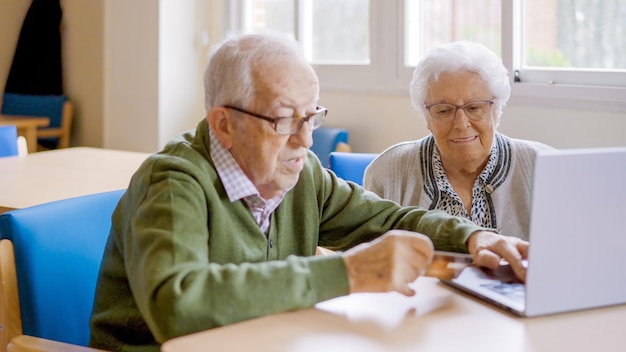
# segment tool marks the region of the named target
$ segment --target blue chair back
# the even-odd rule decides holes
[[[90,334],[89,322],[100,264],[111,225],[111,214],[125,190],[118,190],[56,201],[27,208],[11,211],[0,215],[0,238],[7,238],[13,242],[23,331],[24,334],[78,345],[87,346]]]
[[[62,124],[63,111],[65,102],[68,101],[68,97],[64,95],[34,95],[10,93],[4,93],[3,97],[2,114],[11,115],[22,115],[48,117],[50,121],[49,125],[42,129],[49,128],[60,128]],[[48,145],[55,146],[58,142],[58,138],[50,137],[40,138],[40,142],[48,143]]]
[[[340,128],[333,128],[321,127],[313,131],[313,144],[310,149],[314,152],[321,162],[324,167],[329,167],[329,155],[337,149],[337,145],[341,142],[348,144],[348,134],[347,130]]]
[[[12,125],[4,125],[0,127],[0,157],[14,156],[18,156],[17,137],[18,139],[16,126]]]
[[[365,170],[368,166],[378,154],[374,153],[353,153],[331,152],[329,158],[330,169],[339,177],[347,181],[351,181],[356,183],[362,185]]]
[[[4,93],[3,97],[2,114],[13,115],[17,115],[40,116],[47,117],[51,120],[48,128],[57,128],[61,127],[64,103],[69,99],[64,95],[32,95],[9,93]]]

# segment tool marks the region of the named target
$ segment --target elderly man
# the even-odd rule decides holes
[[[294,41],[278,36],[265,34],[242,36],[225,42],[214,54],[205,74],[207,116],[194,130],[172,141],[160,152],[150,157],[137,171],[113,215],[113,224],[102,262],[91,323],[91,346],[118,351],[157,351],[161,343],[173,337],[274,313],[313,306],[317,302],[355,292],[396,291],[406,295],[414,294],[409,285],[426,269],[434,249],[469,252],[478,264],[496,268],[501,257],[512,263],[520,278],[525,276],[520,259],[526,255],[528,243],[515,238],[506,238],[465,220],[437,211],[430,212],[417,207],[402,207],[337,178],[321,166],[318,159],[309,150],[312,144],[312,131],[323,123],[327,109],[318,106],[319,86],[315,72],[302,55]],[[331,256],[314,256],[318,245],[341,251]]]

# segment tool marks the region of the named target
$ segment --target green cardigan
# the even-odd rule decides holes
[[[472,232],[481,229],[467,220],[451,217],[440,211],[428,211],[415,207],[402,208],[393,202],[384,200],[352,183],[346,183],[324,168],[311,151],[296,186],[289,192],[273,214],[268,237],[261,231],[243,200],[230,203],[210,158],[208,125],[203,119],[194,133],[190,131],[173,140],[160,152],[149,157],[139,168],[113,214],[112,226],[101,267],[91,321],[91,346],[118,351],[158,351],[160,343],[174,337],[279,312],[310,307],[321,301],[348,294],[349,286],[345,265],[342,256],[314,257],[317,245],[340,251],[370,240],[392,228],[412,230],[429,235],[438,250],[466,251],[465,241]]]

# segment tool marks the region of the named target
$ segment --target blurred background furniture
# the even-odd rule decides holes
[[[26,156],[29,152],[28,149],[28,145],[27,141],[24,136],[18,136],[17,141],[18,156],[22,157]]]
[[[59,342],[87,347],[90,332],[89,323],[100,264],[111,225],[111,214],[125,190],[117,190],[61,200],[10,212],[0,215],[0,222],[2,290],[0,305],[3,344],[10,343],[9,351],[35,346],[37,351],[59,350],[72,351],[69,346],[59,349]]]
[[[28,154],[28,145],[26,139],[22,136],[18,136],[16,126],[12,125],[0,125],[0,157],[14,156],[18,156],[22,157]]]
[[[347,129],[339,128],[321,127],[313,131],[313,144],[310,149],[316,154],[324,167],[329,167],[329,162],[328,158],[330,153],[335,151],[346,152],[350,152],[351,149],[348,143],[348,139],[349,135]]]
[[[146,153],[84,147],[74,147],[29,154],[23,158],[8,157],[0,159],[0,214],[10,210],[26,208],[32,206],[62,199],[126,188],[132,176],[140,165],[150,154]]]
[[[18,136],[16,127],[13,125],[4,125],[0,127],[0,157],[14,156],[18,156],[18,149],[17,140]]]
[[[2,114],[9,115],[36,116],[49,118],[49,123],[48,127],[37,129],[37,141],[39,145],[45,149],[67,148],[70,144],[70,137],[73,114],[73,106],[66,95],[34,95],[26,94],[4,93],[3,97]]]
[[[46,117],[23,116],[17,115],[0,115],[0,126],[7,125],[12,125],[16,127],[18,136],[24,137],[30,152],[36,152],[38,144],[37,139],[37,132],[39,127],[45,127],[49,125],[50,119]]]
[[[331,152],[329,156],[329,168],[339,177],[347,181],[352,181],[362,186],[365,169],[378,154],[374,153],[357,153],[335,152]]]

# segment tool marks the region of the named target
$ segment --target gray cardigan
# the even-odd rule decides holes
[[[533,169],[535,156],[539,150],[554,150],[554,148],[538,142],[515,139],[496,133],[494,143],[500,143],[498,150],[501,153],[492,184],[494,190],[487,196],[492,203],[492,215],[493,227],[503,234],[528,239],[530,215]],[[419,140],[400,143],[392,146],[379,155],[365,171],[364,180],[364,187],[383,197],[394,201],[404,206],[417,205],[429,209],[434,208],[433,199],[439,196],[438,190],[433,187],[434,182],[425,181],[424,176],[432,167],[432,150],[436,147],[433,136],[430,135]]]

